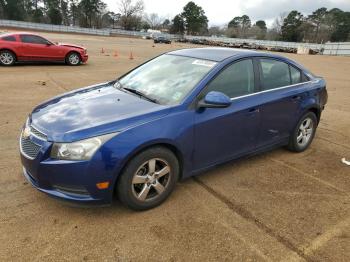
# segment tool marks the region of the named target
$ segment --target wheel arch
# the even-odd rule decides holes
[[[317,119],[317,126],[320,121],[321,112],[320,108],[317,107],[317,106],[313,106],[307,109],[309,110],[306,110],[315,114]]]
[[[319,123],[321,115],[321,110],[318,99],[315,97],[307,97],[309,98],[305,99],[301,105],[300,110],[301,108],[299,118],[303,116],[305,113],[309,112],[313,112],[316,116],[317,120],[317,124]]]
[[[171,151],[175,156],[178,160],[179,164],[179,169],[180,173],[179,175],[179,179],[180,181],[183,177],[184,163],[184,158],[182,153],[177,146],[170,142],[166,141],[160,141],[162,142],[157,141],[159,142],[154,142],[148,143],[139,147],[130,153],[127,157],[125,161],[123,161],[122,165],[118,173],[119,174],[116,178],[113,185],[113,191],[115,195],[116,191],[116,186],[120,177],[120,176],[129,162],[130,162],[132,158],[138,154],[139,154],[144,151],[154,147],[163,147]]]
[[[68,50],[65,55],[65,61],[67,61],[69,54],[74,53],[78,54],[81,60],[82,58],[82,57],[79,51],[72,49],[70,50]]]
[[[15,51],[9,48],[0,48],[0,52],[3,51],[8,51],[14,54],[15,56],[16,61],[18,61],[18,57]]]

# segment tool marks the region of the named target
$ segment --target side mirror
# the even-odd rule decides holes
[[[214,91],[210,91],[203,99],[198,102],[198,108],[225,108],[231,105],[231,100],[228,96],[221,92]]]
[[[51,46],[53,44],[51,42],[47,41],[46,44],[46,46]]]

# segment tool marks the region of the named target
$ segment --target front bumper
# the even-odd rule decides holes
[[[101,200],[93,198],[91,196],[83,194],[72,193],[71,191],[67,191],[59,189],[46,189],[39,187],[38,183],[37,182],[27,171],[23,166],[23,174],[24,176],[31,185],[39,191],[45,193],[50,196],[58,199],[59,200],[67,201],[80,205],[90,204],[92,205],[96,204],[97,205],[102,205],[109,204]]]
[[[82,62],[85,63],[88,61],[88,55],[86,54],[87,55],[82,55]]]
[[[84,205],[88,204],[95,205],[107,205],[112,203],[113,197],[113,187],[115,179],[115,171],[114,166],[110,164],[102,154],[98,153],[89,161],[71,161],[51,159],[50,154],[52,143],[50,142],[41,140],[31,135],[30,140],[41,146],[39,153],[35,158],[29,159],[21,150],[21,160],[23,168],[23,173],[26,179],[37,189],[53,197],[80,205]],[[109,187],[106,189],[98,189],[96,183],[109,182]]]

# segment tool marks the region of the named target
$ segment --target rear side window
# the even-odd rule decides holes
[[[16,40],[17,39],[13,36],[5,36],[7,37],[3,37],[0,39],[4,41],[15,42]]]
[[[229,97],[232,98],[253,93],[255,88],[254,81],[254,74],[253,63],[251,59],[247,59],[235,63],[231,65],[226,68],[207,86],[207,90],[205,91],[204,95],[211,91],[217,91],[221,92],[225,94]]]
[[[20,35],[20,38],[23,43],[41,44],[47,44],[48,42],[47,40],[41,37],[33,35]]]
[[[272,89],[286,86],[306,82],[310,79],[299,69],[293,66],[278,60],[270,59],[260,59],[261,70],[260,74],[260,78],[262,90],[268,90]]]
[[[291,81],[289,69],[289,65],[286,63],[277,60],[269,59],[260,59],[261,68],[260,77],[262,88],[264,90],[268,90],[280,87],[287,86],[291,84]]]

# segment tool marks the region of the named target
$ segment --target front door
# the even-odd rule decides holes
[[[205,96],[209,91],[218,91],[224,93],[232,99],[232,104],[226,108],[204,108],[198,109],[195,113],[195,122],[194,161],[195,169],[198,170],[225,161],[254,150],[260,122],[259,102],[246,95],[253,94],[256,89],[256,83],[254,75],[254,68],[252,59],[246,59],[234,63],[228,66],[219,73],[208,85],[200,95],[200,98]]]
[[[63,60],[61,59],[64,57],[64,53],[60,54],[58,48],[60,48],[52,44],[45,39],[39,36],[33,35],[26,35],[24,34],[19,36],[22,43],[22,53],[21,57],[23,57],[23,60],[40,61]]]

